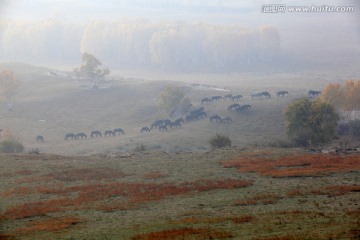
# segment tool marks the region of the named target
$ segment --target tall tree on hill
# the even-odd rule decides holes
[[[79,68],[75,68],[74,71],[75,76],[89,81],[93,83],[93,88],[98,88],[98,87],[104,80],[106,76],[110,74],[110,70],[108,68],[102,69],[99,68],[102,64],[96,57],[86,52],[82,54],[82,64]]]
[[[339,116],[334,107],[327,103],[319,101],[311,101],[307,98],[303,98],[289,105],[285,112],[285,116],[287,131],[287,133],[291,140],[298,145],[306,147],[311,146],[317,147],[318,146],[332,141],[336,135],[336,129],[339,120]]]
[[[159,107],[166,110],[172,110],[177,108],[181,108],[190,104],[190,99],[186,97],[185,98],[186,94],[179,86],[167,86],[160,94],[160,98]]]
[[[11,99],[12,97],[16,92],[21,83],[19,79],[15,77],[15,76],[12,71],[9,70],[5,70],[0,73],[0,102],[2,101],[7,102],[8,110],[11,111],[12,109],[12,104]]]

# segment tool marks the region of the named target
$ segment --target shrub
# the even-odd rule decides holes
[[[5,140],[1,141],[0,146],[0,152],[5,153],[19,153],[23,152],[24,148],[23,144],[21,143],[16,139],[7,139],[9,140]]]
[[[210,145],[214,148],[230,147],[231,146],[231,142],[230,138],[224,135],[219,134],[215,134],[217,135],[213,137],[209,140]]]
[[[146,151],[148,147],[146,147],[148,146],[142,143],[137,143],[137,145],[134,149],[134,152],[139,152]]]
[[[341,136],[347,136],[349,135],[356,138],[360,138],[360,120],[358,119],[345,123],[342,123],[338,125],[337,130],[337,134]]]
[[[339,116],[336,112],[334,107],[326,103],[318,101],[311,101],[306,98],[304,98],[291,103],[285,111],[285,115],[287,134],[294,144],[304,147],[314,146],[314,147],[331,142],[335,137],[339,119]]]

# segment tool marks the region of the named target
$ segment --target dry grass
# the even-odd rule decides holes
[[[194,240],[199,239],[197,240],[206,239],[219,239],[232,238],[232,234],[228,232],[224,231],[217,231],[206,228],[183,228],[179,229],[174,229],[148,233],[140,234],[136,235],[131,238],[133,240],[169,240],[184,239],[182,240],[190,239]]]
[[[239,206],[256,205],[260,204],[262,205],[273,204],[277,202],[278,200],[282,198],[282,197],[277,195],[271,194],[257,194],[259,195],[255,195],[252,197],[247,199],[241,200],[237,200],[234,204],[235,206]]]
[[[28,225],[27,227],[19,228],[16,231],[21,234],[30,234],[35,232],[48,231],[52,231],[50,232],[63,230],[75,225],[85,222],[85,220],[84,219],[80,219],[76,217],[64,217],[60,218],[52,218],[41,220],[31,222],[26,225]]]
[[[351,193],[352,192],[360,192],[360,185],[339,185],[335,186],[328,186],[324,188],[312,190],[311,193],[317,195],[326,195],[330,197],[335,196],[339,196]]]
[[[100,180],[109,179],[120,178],[125,176],[125,174],[120,171],[108,168],[101,168],[93,169],[89,168],[86,168],[82,169],[77,169],[65,170],[51,173],[46,177],[50,177],[61,181],[79,181],[79,180],[83,181]]]
[[[302,155],[283,156],[275,160],[268,158],[260,157],[262,158],[254,157],[242,157],[235,160],[223,161],[221,162],[224,167],[237,167],[240,172],[255,172],[263,176],[280,177],[298,177],[321,176],[337,173],[342,173],[356,171],[360,170],[360,155],[345,156],[321,154],[306,154]]]
[[[168,176],[167,174],[160,172],[152,172],[145,174],[141,177],[146,180],[155,179],[163,178]]]
[[[107,200],[116,197],[121,197],[125,198],[127,202],[123,203],[116,203],[114,206],[113,203],[101,204],[96,207],[96,209],[108,212],[113,211],[131,209],[135,208],[134,204],[145,203],[170,196],[175,196],[218,189],[234,189],[246,187],[252,185],[252,182],[243,180],[231,179],[225,180],[201,180],[193,182],[188,182],[177,185],[166,183],[161,184],[149,183],[127,183],[115,182],[99,184],[90,184],[58,189],[44,188],[37,188],[39,193],[68,195],[72,195],[76,194],[77,196],[73,198],[62,198],[44,201],[31,202],[13,206],[7,209],[3,215],[8,219],[19,219],[46,215],[47,213],[64,211],[72,207],[78,209],[80,205],[85,207],[95,202]],[[29,188],[21,188],[21,194],[29,194],[34,192]],[[9,195],[7,193],[3,195]]]

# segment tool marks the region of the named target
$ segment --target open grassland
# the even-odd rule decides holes
[[[297,149],[256,148],[230,148],[200,153],[169,154],[161,151],[148,151],[125,154],[107,154],[88,156],[66,156],[39,154],[0,155],[1,168],[0,173],[0,214],[2,239],[262,239],[358,239],[360,226],[360,155],[346,155],[310,154]]]
[[[68,73],[49,69],[20,64],[8,64],[2,63],[0,69],[11,69],[22,82],[20,87],[12,99],[13,111],[8,111],[4,102],[0,109],[0,128],[6,128],[25,145],[27,152],[31,149],[38,149],[43,153],[66,155],[89,155],[97,153],[122,152],[132,151],[138,144],[142,144],[149,149],[159,149],[169,152],[202,152],[210,150],[208,140],[217,133],[229,136],[233,144],[238,146],[261,145],[274,142],[285,137],[283,112],[287,105],[295,99],[305,96],[309,89],[321,90],[328,80],[328,76],[319,73],[269,74],[271,73],[255,74],[248,73],[240,74],[224,74],[184,75],[178,74],[159,76],[148,75],[144,76],[137,72],[127,76],[115,76],[99,89],[93,89],[89,82],[73,79]],[[201,120],[185,123],[181,127],[164,132],[154,131],[144,134],[140,134],[140,128],[148,126],[156,120],[170,118],[169,112],[158,108],[160,92],[168,85],[176,85],[182,88],[190,99],[195,108],[203,105],[208,116]],[[212,104],[200,105],[202,98],[225,94],[243,95],[243,99],[235,102],[241,105],[250,104],[251,108],[248,112],[237,113],[228,111],[228,106],[234,102],[228,101],[220,101]],[[121,128],[125,131],[125,135],[90,139],[90,132],[94,130],[104,131],[116,128]],[[85,140],[64,141],[65,134],[84,132],[89,137]],[[230,117],[233,121],[227,124],[210,123],[209,116],[217,114],[224,117]],[[250,94],[267,90],[272,95],[272,99],[263,99],[251,100]],[[275,93],[280,90],[289,90],[289,96],[277,99]],[[45,140],[44,144],[35,141],[37,135],[42,135]]]

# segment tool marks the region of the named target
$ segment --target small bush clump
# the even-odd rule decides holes
[[[229,147],[231,146],[231,142],[230,138],[224,135],[219,134],[215,134],[217,135],[213,137],[209,140],[210,145],[214,148],[218,148]]]
[[[24,151],[24,147],[22,143],[15,139],[8,139],[0,142],[0,152],[5,153],[20,153]]]
[[[148,149],[147,145],[146,145],[142,143],[137,143],[137,146],[134,148],[134,152],[139,152],[146,151]]]

